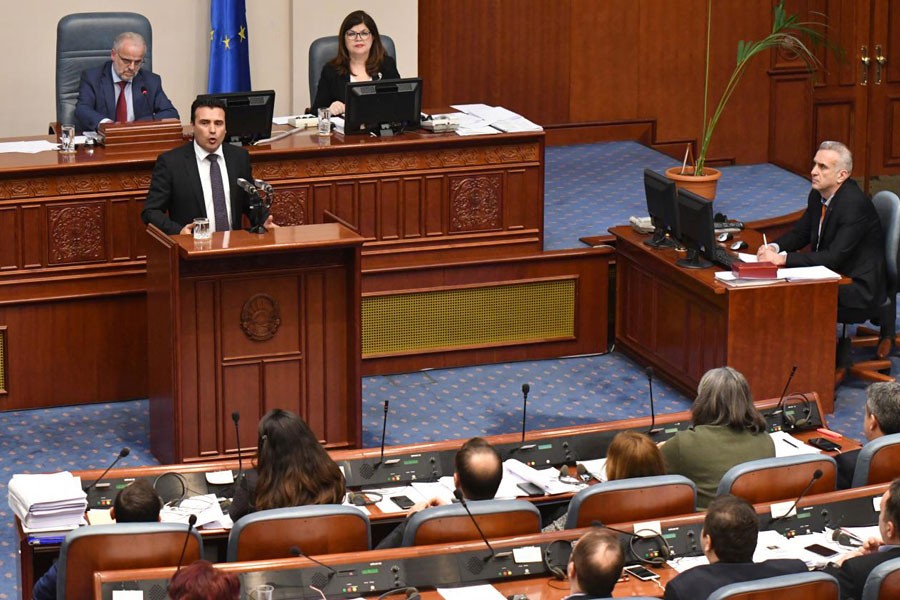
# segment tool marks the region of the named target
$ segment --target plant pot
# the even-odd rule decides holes
[[[708,167],[703,168],[705,175],[701,176],[693,176],[693,167],[687,167],[684,174],[681,173],[681,166],[677,167],[672,167],[666,170],[665,176],[675,182],[678,189],[685,189],[694,193],[711,201],[715,199],[717,184],[721,176],[721,171]]]

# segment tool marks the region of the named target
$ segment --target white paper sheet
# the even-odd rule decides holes
[[[809,454],[821,454],[822,451],[801,441],[788,433],[783,431],[777,431],[769,434],[775,445],[776,457],[804,455]]]
[[[491,585],[479,585],[477,586],[469,586],[453,588],[437,588],[437,592],[446,600],[506,600],[506,597],[501,594],[498,590]]]

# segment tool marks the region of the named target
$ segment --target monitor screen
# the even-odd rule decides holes
[[[261,139],[265,139],[271,136],[275,96],[275,90],[265,90],[263,91],[239,92],[205,95],[223,100],[226,105],[226,142],[233,143],[250,144]]]
[[[687,268],[703,268],[711,266],[716,246],[715,233],[713,219],[713,203],[709,200],[684,189],[678,189],[676,197],[677,214],[675,235],[678,241],[686,247],[688,252],[686,258],[675,261],[678,265]]]
[[[348,83],[346,88],[345,121],[344,134],[370,133],[384,136],[393,135],[407,128],[418,127],[421,115],[421,78],[408,78]]]
[[[673,234],[676,223],[676,192],[675,183],[667,178],[649,169],[644,169],[644,181],[647,209],[655,230],[653,237],[643,243],[654,248],[662,246],[670,247],[674,245],[666,234]]]

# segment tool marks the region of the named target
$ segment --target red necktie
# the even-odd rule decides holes
[[[127,112],[127,105],[125,97],[125,89],[127,85],[128,81],[119,81],[118,84],[120,88],[120,92],[117,99],[115,121],[117,122],[124,123],[128,121]]]

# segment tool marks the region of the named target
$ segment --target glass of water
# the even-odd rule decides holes
[[[273,600],[274,592],[274,586],[270,585],[259,585],[256,590],[256,600]]]
[[[61,126],[60,134],[60,151],[67,154],[75,152],[75,129],[74,125],[69,124],[65,124]]]
[[[193,236],[195,240],[206,240],[211,239],[211,232],[208,218],[197,218],[193,220],[194,225],[193,232]]]
[[[318,135],[323,136],[329,136],[331,133],[331,119],[330,110],[327,108],[318,108]]]

